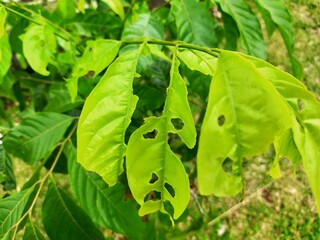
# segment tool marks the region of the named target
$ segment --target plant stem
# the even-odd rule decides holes
[[[143,39],[139,40],[123,40],[122,43],[125,44],[141,44],[145,42],[149,44],[153,44],[167,46],[171,46],[181,48],[196,50],[203,52],[204,52],[215,57],[219,57],[220,50],[215,48],[211,48],[199,46],[183,42],[177,41],[170,41],[155,39]]]

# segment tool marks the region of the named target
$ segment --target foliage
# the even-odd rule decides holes
[[[234,196],[244,191],[243,160],[265,153],[272,144],[275,151],[274,160],[269,172],[271,176],[277,178],[281,176],[280,163],[282,157],[288,158],[297,166],[302,163],[307,174],[318,208],[320,204],[319,121],[320,103],[298,79],[265,62],[266,48],[256,10],[260,11],[270,36],[277,28],[285,41],[294,76],[302,76],[301,65],[293,55],[293,29],[289,13],[282,1],[255,0],[256,8],[245,1],[222,0],[210,1],[185,0],[159,1],[97,1],[77,1],[59,0],[56,6],[41,4],[0,3],[0,103],[7,111],[1,111],[1,133],[4,137],[0,145],[0,180],[6,193],[0,201],[0,236],[4,239],[13,239],[21,229],[25,229],[23,239],[45,239],[46,235],[51,239],[104,239],[103,230],[108,229],[132,239],[156,239],[180,237],[208,223],[196,218],[186,230],[167,231],[172,224],[187,221],[190,192],[198,198],[189,185],[197,185],[200,195]],[[19,192],[11,191],[16,187],[12,162],[18,157],[33,168],[32,175]],[[34,210],[40,197],[44,197],[42,212],[43,227],[33,222]],[[68,188],[63,190],[57,182],[59,172],[68,175],[72,196]],[[230,50],[238,50],[238,37],[248,55]]]

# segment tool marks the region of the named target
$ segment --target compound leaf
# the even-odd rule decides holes
[[[115,185],[119,176],[123,171],[123,160],[126,150],[126,146],[124,142],[125,133],[137,103],[138,97],[134,95],[132,86],[135,75],[137,62],[143,45],[138,50],[130,51],[118,57],[114,63],[110,65],[107,71],[100,81],[90,94],[85,103],[79,120],[78,131],[78,160],[86,169],[97,173],[111,186]]]
[[[23,52],[25,57],[33,70],[42,75],[47,76],[51,73],[46,70],[47,66],[51,60],[52,55],[56,52],[56,41],[54,33],[54,29],[48,25],[33,25],[29,27],[25,34],[21,36],[23,43]]]
[[[67,239],[70,240],[103,240],[104,238],[102,234],[82,208],[79,207],[65,192],[58,188],[54,182],[50,182],[45,199],[43,203],[42,210],[43,221],[44,227],[50,239],[55,240]]]
[[[228,14],[234,19],[236,23],[240,33],[240,37],[243,45],[247,51],[248,54],[264,59],[266,58],[266,48],[261,29],[258,19],[253,13],[245,0],[215,0],[220,4],[221,8],[224,12]]]
[[[13,234],[13,232],[10,232],[12,226],[18,222],[22,216],[25,207],[27,203],[31,193],[32,193],[34,188],[30,188],[0,200],[0,235],[1,239],[7,239],[5,238],[13,239],[9,237]]]
[[[66,149],[68,157],[69,176],[72,190],[74,194],[79,202],[81,207],[85,209],[88,214],[95,223],[99,225],[110,229],[116,232],[124,234],[131,239],[139,239],[144,235],[145,227],[141,219],[137,213],[136,207],[132,202],[123,200],[123,197],[125,190],[123,186],[119,184],[112,187],[109,187],[98,174],[86,171],[80,164],[76,162],[76,150],[70,143]]]
[[[176,22],[177,30],[178,34],[177,38],[182,41],[198,45],[206,46],[211,47],[216,47],[218,43],[217,37],[215,35],[217,23],[214,20],[208,9],[206,9],[204,5],[195,0],[174,0],[170,2],[172,6],[171,10]]]
[[[214,76],[211,83],[207,109],[202,126],[199,144],[197,163],[198,171],[198,181],[200,193],[205,195],[214,194],[218,196],[226,196],[233,195],[239,192],[243,188],[242,169],[242,158],[252,156],[266,152],[268,148],[276,136],[280,134],[283,130],[288,129],[292,124],[290,113],[288,108],[276,89],[267,79],[262,76],[253,64],[240,54],[227,51],[221,51]],[[225,171],[222,165],[228,160],[232,160],[232,170],[229,172]]]
[[[73,119],[69,116],[57,113],[46,112],[37,113],[31,114],[24,118],[20,124],[12,129],[4,139],[4,144],[5,150],[14,155],[22,159],[29,164],[33,164],[42,159],[48,154],[63,137],[64,134],[71,123]]]
[[[144,124],[132,134],[129,140],[127,152],[127,175],[130,188],[134,197],[141,206],[139,214],[144,215],[158,211],[168,214],[172,218],[176,219],[184,212],[189,200],[189,182],[183,165],[180,160],[172,151],[168,143],[168,133],[177,133],[190,149],[195,145],[196,133],[192,115],[187,99],[187,90],[184,81],[178,72],[179,60],[174,56],[170,74],[170,84],[167,90],[167,97],[163,113],[161,117],[151,117],[146,119]],[[181,123],[177,125],[173,123],[177,122],[176,121]]]

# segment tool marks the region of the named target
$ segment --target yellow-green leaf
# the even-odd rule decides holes
[[[137,96],[133,94],[133,88],[132,86],[135,75],[137,62],[143,47],[142,45],[138,50],[130,51],[120,56],[114,63],[110,65],[107,71],[98,84],[90,94],[86,101],[79,120],[78,135],[78,161],[88,170],[96,172],[111,186],[115,185],[119,176],[123,171],[123,160],[126,150],[126,146],[124,142],[125,133],[138,100]]]
[[[48,25],[32,25],[22,37],[23,45],[23,52],[26,58],[32,69],[42,75],[47,76],[51,73],[46,70],[47,66],[51,60],[53,54],[56,50],[56,41],[53,28]]]
[[[242,158],[249,157],[266,152],[276,136],[292,125],[290,113],[285,103],[276,89],[266,78],[261,75],[255,66],[244,57],[238,53],[226,51],[221,51],[214,76],[211,83],[208,104],[201,131],[198,153],[197,165],[198,169],[198,181],[200,193],[206,195],[214,194],[218,196],[226,196],[233,195],[239,192],[243,188],[242,169]],[[222,166],[232,160],[232,170],[226,171]]]
[[[119,15],[122,20],[124,20],[125,16],[123,5],[121,0],[101,0],[105,3],[118,15]]]
[[[141,206],[138,214],[143,215],[159,211],[167,214],[172,218],[176,219],[184,212],[189,200],[189,181],[183,165],[180,160],[172,151],[168,143],[168,133],[174,133],[179,135],[189,148],[194,148],[196,137],[196,133],[192,115],[187,98],[187,90],[184,81],[179,73],[179,60],[174,56],[170,77],[170,84],[167,90],[167,98],[163,112],[162,117],[150,117],[145,120],[145,124],[133,133],[129,140],[127,152],[127,170],[128,182],[131,190],[134,197]],[[180,122],[180,125],[176,125],[175,122]]]

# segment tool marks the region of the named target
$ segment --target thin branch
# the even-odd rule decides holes
[[[280,179],[281,178],[277,178],[272,180],[268,183],[258,189],[247,197],[242,201],[233,206],[229,209],[218,216],[212,220],[207,223],[208,226],[212,226],[218,222],[223,218],[231,214],[237,210],[241,207],[246,205],[254,198],[258,196],[259,196],[260,192],[264,189],[271,186],[274,183]],[[288,176],[292,173],[288,173],[284,175],[287,176]]]

